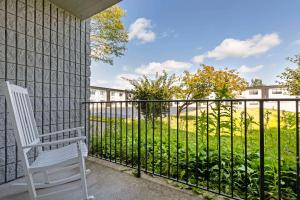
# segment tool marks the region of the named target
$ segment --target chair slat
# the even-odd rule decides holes
[[[29,130],[29,136],[31,139],[30,143],[31,143],[37,139],[37,137],[34,133],[34,129],[33,125],[34,117],[32,120],[30,113],[31,112],[33,111],[29,109],[30,102],[31,104],[30,99],[28,102],[29,95],[22,95],[23,97],[24,103],[25,117],[26,117],[25,119],[27,122]]]
[[[24,133],[24,135],[27,140],[28,144],[30,144],[34,139],[35,138],[31,138],[30,129],[27,117],[26,116],[26,111],[25,106],[26,108],[26,103],[25,103],[23,94],[18,94],[20,101],[20,113],[22,114],[21,118],[22,118]]]
[[[16,122],[17,124],[18,134],[22,146],[27,146],[33,143],[36,143],[37,140],[39,140],[39,137],[32,109],[30,100],[29,95],[26,89],[20,87],[15,85],[9,85],[10,93],[10,97],[12,102],[12,106],[15,113]]]
[[[19,132],[19,137],[22,138],[21,141],[21,143],[23,143],[27,145],[29,142],[27,137],[26,136],[26,130],[24,124],[23,112],[21,110],[21,101],[18,94],[14,92],[13,93],[14,99],[11,100],[14,100],[16,108],[15,108],[17,112],[18,115],[16,116],[15,117],[19,120],[20,124],[21,131],[20,129]]]

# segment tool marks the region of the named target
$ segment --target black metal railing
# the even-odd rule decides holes
[[[137,176],[140,176],[142,172],[166,178],[192,187],[196,189],[202,189],[234,199],[300,199],[299,186],[299,99],[252,99],[246,100],[234,99],[232,100],[199,100],[189,101],[183,100],[161,101],[122,101],[100,102],[85,102],[82,107],[86,109],[85,116],[87,122],[86,133],[88,135],[89,155],[98,158],[113,162],[136,169]]]

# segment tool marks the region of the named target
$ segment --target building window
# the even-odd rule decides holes
[[[258,95],[258,90],[249,90],[249,95]]]
[[[272,89],[272,94],[282,94],[283,93],[282,89],[278,88],[274,88],[276,89]]]
[[[100,95],[103,96],[104,95],[104,91],[100,91]]]
[[[92,89],[91,90],[91,95],[95,95],[96,94],[96,90]]]
[[[111,96],[115,96],[115,92],[111,92]]]
[[[123,95],[123,93],[119,93],[119,97],[122,97]]]

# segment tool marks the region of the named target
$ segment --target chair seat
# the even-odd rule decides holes
[[[76,143],[72,143],[72,144],[56,149],[44,151],[41,152],[36,159],[30,166],[31,171],[36,171],[41,170],[44,168],[48,168],[52,166],[59,165],[65,165],[72,164],[76,162],[78,162],[78,154],[77,145]],[[86,158],[88,152],[87,147],[85,143],[82,143],[82,147],[81,149],[84,157]]]

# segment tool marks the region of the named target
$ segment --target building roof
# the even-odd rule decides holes
[[[128,90],[119,89],[113,88],[102,87],[96,86],[90,86],[91,89],[102,90],[107,90],[121,92],[126,92],[130,93],[130,91]]]
[[[265,89],[280,88],[284,88],[284,86],[280,85],[264,85],[260,86],[250,86],[245,89]]]
[[[122,0],[48,0],[53,3],[59,7],[68,11],[77,17],[83,20],[88,18],[112,6],[121,1]]]

